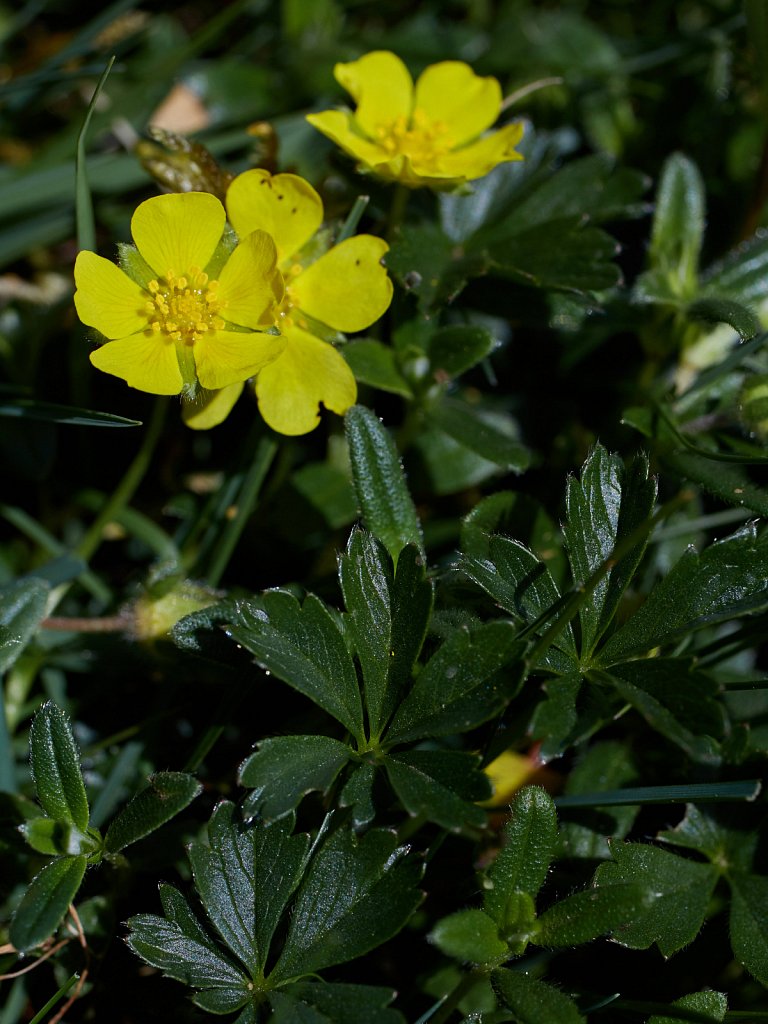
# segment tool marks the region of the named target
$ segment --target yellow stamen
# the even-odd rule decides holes
[[[436,166],[442,156],[451,150],[453,143],[447,132],[447,126],[441,121],[430,121],[422,111],[417,108],[409,120],[402,115],[377,127],[376,132],[377,140],[391,157],[406,156],[424,166]]]
[[[147,286],[149,299],[145,307],[149,327],[153,332],[165,334],[169,339],[192,346],[198,337],[213,330],[223,330],[225,321],[218,315],[227,303],[218,296],[218,280],[209,281],[208,276],[198,267],[190,267],[186,274],[177,277],[170,269],[161,280],[151,280]]]

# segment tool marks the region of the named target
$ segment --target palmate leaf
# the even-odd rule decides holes
[[[734,872],[729,879],[732,892],[732,901],[730,917],[730,931],[732,948],[736,959],[746,967],[748,971],[764,985],[768,985],[768,877]]]
[[[270,1001],[273,1011],[272,1024],[362,1024],[404,1024],[404,1019],[399,1012],[388,1008],[395,994],[391,990],[379,987],[340,983],[332,984],[323,984],[308,981],[295,983],[271,994]]]
[[[512,1011],[512,1017],[502,1019],[514,1021],[518,1024],[584,1024],[585,1019],[579,1012],[573,1000],[553,986],[525,974],[500,968],[493,972],[492,979],[493,987],[501,1003]]]
[[[473,802],[486,799],[492,794],[488,777],[478,769],[480,756],[458,751],[414,750],[387,755],[384,764],[390,782],[404,808],[413,816],[419,815],[448,829],[458,830],[467,825],[482,827],[486,820],[485,812]]]

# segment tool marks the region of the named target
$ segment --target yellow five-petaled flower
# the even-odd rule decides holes
[[[332,110],[307,116],[307,120],[358,161],[360,168],[411,187],[452,188],[481,177],[503,162],[523,159],[515,149],[524,132],[521,123],[513,123],[483,137],[483,133],[496,121],[501,111],[502,97],[499,82],[493,77],[480,77],[464,62],[446,61],[427,67],[415,84],[402,60],[390,51],[374,51],[351,63],[339,63],[334,68],[334,76],[356,101],[356,111]]]
[[[282,276],[277,267],[277,249],[271,236],[261,229],[246,233],[213,277],[209,265],[220,247],[227,214],[218,199],[204,192],[156,196],[138,205],[131,222],[131,231],[140,259],[131,261],[133,276],[91,251],[80,251],[75,264],[75,304],[80,319],[109,339],[89,356],[94,367],[124,379],[130,386],[157,395],[194,394],[199,385],[211,391],[238,384],[257,373],[280,355],[285,343],[281,337],[263,332],[274,324],[284,293]]]

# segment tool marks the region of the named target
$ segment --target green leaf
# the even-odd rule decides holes
[[[620,942],[624,930],[649,909],[657,898],[657,894],[644,883],[633,882],[620,885],[594,886],[561,900],[539,916],[536,931],[532,939],[536,945],[553,948],[558,948],[583,944],[604,935],[611,935]]]
[[[394,578],[390,559],[381,545],[371,535],[355,530],[350,536],[346,554],[339,559],[339,576],[349,619],[350,629],[361,665],[364,683],[363,693],[371,735],[378,738],[401,698],[403,689],[409,683],[413,665],[421,649],[432,609],[434,587],[426,579],[423,557],[417,548],[410,545],[401,552]]]
[[[595,877],[596,883],[601,886],[639,882],[657,895],[654,903],[630,922],[615,938],[622,944],[634,949],[647,949],[655,942],[663,956],[668,957],[693,941],[702,927],[713,890],[719,876],[718,871],[710,865],[687,859],[650,845],[631,843],[613,843],[610,848],[615,861],[599,865]]]
[[[696,285],[697,270],[705,223],[705,194],[703,181],[696,165],[680,152],[669,157],[663,167],[657,191],[649,254],[650,265],[673,282],[674,293],[682,298],[692,295]]]
[[[413,397],[411,389],[399,369],[393,349],[373,339],[364,338],[352,341],[341,349],[341,353],[358,381],[372,387],[408,398]]]
[[[45,617],[49,586],[43,581],[36,578],[21,580],[0,589],[0,674],[6,672],[13,664],[36,633],[40,622]]]
[[[768,539],[757,536],[754,525],[750,524],[707,548],[699,555],[691,547],[654,588],[643,606],[606,644],[595,658],[600,665],[611,665],[652,649],[705,626],[762,610],[768,607]]]
[[[357,518],[358,512],[356,499],[349,473],[338,467],[325,462],[316,462],[303,465],[292,474],[290,483],[332,529],[338,529],[347,526]]]
[[[76,856],[80,855],[89,856],[97,853],[101,847],[101,839],[98,833],[90,829],[86,832],[82,832],[75,826],[69,822],[60,821],[45,817],[29,819],[18,828],[32,848],[41,853],[51,856]]]
[[[543,681],[542,687],[545,697],[536,707],[529,723],[529,731],[532,737],[541,743],[539,755],[545,762],[563,753],[569,744],[569,740],[578,729],[579,713],[577,705],[583,682],[582,670],[576,670],[563,675],[550,677]]]
[[[407,848],[397,846],[396,833],[381,829],[370,830],[360,839],[350,830],[342,828],[331,834],[316,853],[305,876],[293,907],[289,930],[283,951],[270,977],[273,982],[284,982],[360,956],[379,945],[402,928],[422,898],[416,886],[421,874],[421,867],[414,858],[406,858]]]
[[[380,987],[340,983],[329,984],[306,981],[295,983],[269,995],[269,1000],[275,1014],[270,1018],[271,1024],[361,1024],[405,1024],[400,1012],[386,1008],[396,995],[392,990]]]
[[[528,448],[517,440],[512,419],[501,421],[497,414],[491,414],[480,408],[475,408],[468,403],[454,398],[442,397],[440,401],[429,407],[428,414],[430,420],[451,437],[480,456],[507,470],[520,473],[526,470],[530,464],[531,454]],[[503,430],[502,423],[508,428]]]
[[[478,769],[479,756],[458,751],[415,750],[386,756],[384,763],[390,783],[406,811],[412,816],[419,815],[455,832],[468,825],[482,828],[486,822],[486,813],[473,802],[486,799],[492,794],[487,777]]]
[[[370,410],[358,405],[352,407],[346,415],[346,431],[352,467],[353,479],[365,525],[385,546],[395,562],[404,546],[411,543],[423,552],[421,529],[414,505],[407,488],[400,460],[393,441],[381,422]]]
[[[701,807],[689,802],[686,806],[684,817],[674,829],[660,832],[657,838],[665,842],[703,853],[714,865],[728,873],[735,872],[745,874],[750,872],[760,836],[752,826],[751,816],[746,822],[738,815],[738,811],[711,807]]]
[[[377,772],[375,764],[363,762],[354,769],[339,796],[339,806],[343,808],[348,806],[351,810],[351,821],[354,829],[360,829],[369,824],[374,819],[376,810],[373,801],[373,787]]]
[[[397,709],[385,738],[388,744],[397,744],[423,738],[467,731],[499,712],[519,689],[522,681],[523,658],[528,645],[517,639],[515,628],[508,622],[498,621],[483,625],[473,630],[463,625],[444,643],[421,670],[411,690]]]
[[[65,424],[104,427],[127,427],[142,426],[141,421],[125,418],[115,414],[72,407],[60,404],[28,399],[17,398],[0,401],[0,417],[21,418],[27,420]]]
[[[622,838],[628,833],[639,810],[637,806],[610,806],[596,805],[587,810],[561,812],[560,843],[562,855],[569,858],[592,859],[608,859],[611,855],[609,838]],[[570,773],[565,788],[565,795],[572,796],[616,790],[635,780],[638,775],[630,752],[624,742],[604,741],[592,745],[581,756]]]
[[[436,330],[428,339],[427,352],[434,377],[438,380],[454,379],[473,367],[486,358],[494,351],[498,344],[492,333],[485,328],[474,325],[450,325]]]
[[[359,740],[363,739],[362,706],[355,667],[335,618],[317,597],[309,594],[302,605],[288,591],[267,591],[259,600],[239,603],[238,625],[229,628],[230,637],[254,654],[257,663],[312,700],[340,722]]]
[[[46,864],[31,882],[20,902],[10,926],[9,939],[20,953],[38,946],[54,932],[73,901],[82,881],[88,863],[85,855],[59,858]]]
[[[520,972],[503,969],[496,969],[491,977],[494,990],[500,1002],[512,1011],[512,1019],[519,1024],[584,1024],[585,1019],[579,1012],[574,1001],[554,987]]]
[[[663,463],[679,475],[694,482],[705,491],[716,496],[728,505],[748,509],[762,516],[768,516],[768,491],[754,484],[743,467],[738,465],[728,464],[687,451],[664,452]]]
[[[768,241],[762,233],[758,233],[727,254],[723,260],[710,266],[702,275],[701,294],[726,297],[743,305],[751,306],[758,303],[768,295]]]
[[[718,764],[720,760],[719,741],[724,733],[723,711],[720,703],[715,698],[719,689],[715,681],[706,674],[696,669],[694,659],[672,658],[654,658],[631,662],[616,667],[610,672],[599,677],[609,681],[625,701],[633,706],[645,719],[652,728],[682,748],[694,762],[705,764]]]
[[[407,225],[401,228],[386,257],[386,265],[406,291],[411,291],[418,296],[420,310],[426,312],[434,307],[446,305],[455,299],[463,289],[468,278],[482,272],[488,264],[482,253],[468,257],[464,249],[456,244],[435,224],[424,223],[419,225]]]
[[[700,319],[711,322],[728,324],[736,330],[742,341],[747,341],[762,331],[762,326],[759,319],[751,309],[741,303],[728,298],[722,298],[713,296],[699,298],[688,306],[686,311],[688,316],[694,319]]]
[[[488,251],[491,258],[491,273],[542,289],[555,289],[578,293],[591,293],[605,290],[618,284],[621,278],[620,271],[613,261],[618,251],[617,243],[600,228],[584,227],[582,217],[563,217],[522,231],[507,239],[490,245]]]
[[[81,832],[85,832],[89,822],[89,807],[80,767],[80,756],[66,715],[53,702],[47,701],[36,714],[30,730],[30,763],[39,803],[49,817],[74,824]]]
[[[104,846],[106,853],[116,853],[159,828],[189,805],[202,792],[202,785],[190,774],[179,772],[157,772],[150,777],[148,786],[134,797],[112,821],[106,833]]]
[[[244,814],[259,815],[266,820],[278,819],[291,812],[306,794],[315,790],[325,793],[351,755],[350,747],[330,737],[316,735],[272,737],[260,742],[255,752],[242,763],[239,773],[240,784],[253,790],[244,804]]]
[[[719,1024],[725,1020],[728,1004],[727,998],[724,993],[707,990],[686,995],[670,1004],[670,1010],[669,1014],[658,1015],[654,1014],[648,1018],[647,1024],[690,1024],[693,1014],[697,1022],[701,1024],[705,1021],[715,1024]],[[673,1011],[673,1007],[678,1007],[685,1012],[679,1016],[675,1015]]]
[[[529,625],[545,616],[560,600],[560,593],[546,565],[521,543],[506,537],[494,536],[490,538],[487,557],[465,557],[460,563],[462,571],[488,594],[492,599],[517,620]],[[569,623],[557,638],[544,663],[558,671],[566,672],[575,667],[577,660],[576,648],[572,629]]]
[[[545,880],[554,853],[557,836],[557,817],[551,797],[541,787],[527,786],[517,794],[511,808],[511,816],[504,828],[504,845],[484,878],[483,907],[504,934],[508,924],[510,901],[514,895],[523,892],[535,900]]]
[[[308,848],[308,837],[304,835],[289,836],[290,826],[282,821],[257,827],[242,826],[236,821],[234,805],[223,801],[214,811],[208,829],[210,846],[195,842],[188,847],[195,883],[209,918],[221,937],[250,973],[263,972],[273,934],[283,910],[298,884],[305,866]]]
[[[494,964],[506,959],[509,954],[507,943],[500,938],[497,923],[480,909],[470,909],[456,912],[440,920],[429,935],[429,941],[435,945],[446,955],[462,961],[481,965]]]
[[[650,517],[656,497],[656,484],[648,479],[648,459],[640,457],[627,472],[617,456],[612,456],[600,445],[596,445],[582,467],[580,480],[570,477],[566,490],[567,522],[563,529],[575,585],[584,584],[603,562],[610,557],[616,545]],[[630,581],[644,553],[646,541],[643,537],[595,587],[580,611],[582,657],[588,656],[611,622],[623,593]]]
[[[735,872],[729,879],[731,885],[732,897],[730,920],[731,943],[735,957],[748,971],[764,985],[768,985],[768,877]]]

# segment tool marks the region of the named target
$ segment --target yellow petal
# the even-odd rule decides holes
[[[132,336],[108,342],[90,354],[90,361],[98,369],[121,378],[134,388],[156,395],[173,395],[181,392],[183,384],[174,342],[159,334],[144,332]]]
[[[159,195],[138,205],[131,222],[132,235],[140,254],[159,277],[165,276],[169,271],[178,276],[186,275],[190,269],[195,267],[203,269],[211,259],[224,231],[226,215],[221,202],[209,193],[189,192],[191,193]]]
[[[297,277],[291,287],[291,298],[295,305],[311,317],[337,330],[352,332],[361,330],[369,326],[383,314],[390,304],[393,288],[381,261],[389,246],[382,239],[368,235],[358,235],[346,240],[330,250]]]
[[[494,795],[486,804],[499,805],[509,802],[513,796],[529,779],[536,772],[538,765],[534,759],[510,750],[503,753],[483,769],[493,785]]]
[[[342,149],[365,166],[373,168],[389,159],[389,154],[380,144],[370,141],[361,134],[355,123],[354,115],[346,111],[332,110],[316,114],[307,115],[306,120],[333,141]]]
[[[440,172],[450,179],[467,181],[482,177],[502,162],[522,160],[523,156],[514,149],[522,137],[524,129],[522,123],[518,122],[507,126],[461,149],[443,156],[439,162]]]
[[[373,51],[353,62],[335,64],[334,73],[337,81],[350,93],[357,105],[355,119],[364,132],[374,137],[378,127],[391,122],[399,117],[409,119],[413,104],[413,83],[410,73],[400,58],[390,51]]]
[[[236,325],[257,329],[274,324],[277,306],[283,297],[284,290],[282,276],[276,267],[277,251],[272,237],[263,231],[253,231],[237,245],[219,276],[218,298],[223,302],[219,313],[225,320]]]
[[[317,426],[320,418],[319,407],[321,403],[328,409],[341,415],[355,403],[357,395],[356,381],[349,367],[341,355],[333,347],[299,328],[293,327],[285,331],[286,347],[281,356],[262,371],[257,378],[256,391],[261,415],[271,428],[281,433],[294,436],[309,432]]]
[[[74,297],[75,306],[80,320],[110,339],[123,338],[145,329],[148,322],[145,307],[148,297],[144,291],[114,264],[90,251],[82,251],[77,256],[74,272],[77,290]]]
[[[216,391],[209,391],[200,387],[192,399],[182,398],[182,418],[185,424],[192,429],[199,430],[209,429],[218,425],[226,419],[241,393],[244,385],[241,381]]]
[[[230,331],[214,331],[198,337],[194,346],[194,355],[198,378],[201,385],[208,390],[217,390],[241,382],[254,375],[279,356],[286,345],[282,336]]]
[[[482,78],[476,75],[469,65],[456,61],[446,61],[428,67],[420,76],[415,86],[415,110],[425,117],[427,124],[438,122],[445,126],[446,134],[453,148],[478,136],[495,122],[499,114],[502,96],[499,82],[493,77]]]
[[[323,217],[323,205],[319,195],[311,185],[301,177],[291,174],[270,175],[265,169],[253,169],[237,176],[228,189],[226,202],[229,219],[236,232],[241,238],[259,228],[273,237],[277,246],[279,261],[287,259],[301,248],[314,234],[321,225]]]

